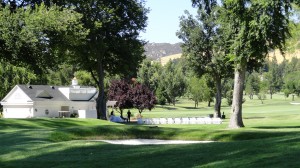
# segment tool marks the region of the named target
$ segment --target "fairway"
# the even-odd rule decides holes
[[[243,106],[243,120],[246,128],[231,130],[227,128],[229,119],[230,109],[224,100],[222,110],[226,114],[226,118],[221,125],[159,125],[155,128],[144,125],[128,124],[120,124],[92,119],[49,119],[45,118],[29,119],[0,119],[0,167],[75,167],[201,167],[298,167],[300,163],[298,157],[300,153],[300,106],[291,104],[291,98],[285,98],[281,95],[275,95],[272,100],[268,99],[262,102],[256,98],[252,100],[247,99]],[[201,104],[197,109],[193,109],[193,102],[180,98],[175,107],[171,106],[156,107],[152,112],[145,111],[141,114],[146,118],[157,117],[199,117],[213,113],[213,107],[207,107],[206,103]],[[110,140],[113,139],[150,139],[183,140],[216,141],[211,143],[198,144],[144,145],[134,146],[116,145],[90,140]],[[300,102],[300,98],[296,98],[295,102]],[[133,115],[137,112],[133,110]]]

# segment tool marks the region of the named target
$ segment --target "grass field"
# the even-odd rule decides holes
[[[282,95],[275,95],[272,100],[266,99],[263,105],[259,99],[247,100],[243,106],[243,120],[246,128],[231,130],[227,128],[230,112],[230,108],[223,103],[222,111],[227,115],[222,125],[160,125],[156,128],[132,124],[125,125],[92,119],[48,119],[44,118],[34,119],[0,119],[0,167],[74,167],[186,167],[293,167],[299,167],[300,163],[298,157],[300,153],[300,105],[292,105],[290,98],[285,99]],[[193,109],[193,103],[185,99],[180,99],[175,107],[171,106],[157,107],[152,112],[144,111],[142,117],[187,117],[206,116],[213,112],[213,107],[209,107],[205,104],[201,104],[197,109]],[[152,145],[132,146],[114,145],[101,142],[89,141],[97,139],[130,139],[132,138],[146,138],[192,140],[212,140],[216,142],[205,144],[165,145]],[[300,98],[296,98],[295,102],[300,102]]]

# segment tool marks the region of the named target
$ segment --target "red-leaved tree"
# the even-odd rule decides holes
[[[131,100],[133,104],[133,106],[139,110],[139,113],[142,113],[143,110],[146,109],[150,110],[154,108],[154,105],[156,101],[156,98],[154,94],[146,85],[140,84],[135,84],[131,89],[131,94],[130,92],[131,98]]]
[[[115,80],[111,82],[108,92],[108,99],[110,100],[117,101],[116,106],[120,109],[121,115],[122,117],[123,115],[123,109],[128,109],[133,108],[133,103],[132,105],[130,93],[131,87],[129,83],[123,80]]]
[[[131,84],[127,82],[124,80],[117,80],[111,82],[108,92],[108,99],[110,100],[117,101],[116,106],[119,108],[121,112],[121,116],[123,116],[123,109],[137,108],[140,114],[145,109],[146,109],[150,110],[154,108],[154,103],[155,105],[156,99],[154,93],[147,86],[140,84]]]

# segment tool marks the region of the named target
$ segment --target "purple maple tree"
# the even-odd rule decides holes
[[[154,108],[154,105],[156,101],[156,98],[154,94],[146,85],[140,84],[136,84],[131,88],[131,92],[130,94],[132,103],[134,107],[138,109],[139,113],[142,113],[143,110],[146,109],[150,110]]]
[[[110,85],[108,92],[108,99],[110,100],[117,101],[116,106],[120,109],[121,115],[122,117],[123,115],[123,109],[128,109],[133,108],[133,103],[132,105],[130,93],[131,87],[129,83],[123,80],[115,80],[111,82]]]
[[[109,88],[108,93],[108,99],[111,100],[117,101],[117,102],[116,106],[120,109],[122,117],[123,109],[137,108],[140,114],[145,109],[146,109],[150,110],[154,108],[154,103],[155,105],[156,99],[154,94],[146,85],[138,84],[140,83],[135,84],[131,84],[123,80],[120,80],[116,81],[112,81]]]

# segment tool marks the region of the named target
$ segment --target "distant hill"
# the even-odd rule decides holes
[[[180,48],[181,43],[169,44],[171,43],[149,43],[144,46],[146,53],[145,51],[146,57],[159,62],[163,65],[164,65],[170,60],[177,59],[181,57],[182,53],[181,46]],[[278,63],[280,63],[282,62],[284,58],[279,51],[280,50],[277,50],[270,52],[268,55],[269,60],[273,60],[271,59],[275,56],[277,59]],[[300,50],[297,50],[293,52],[289,52],[285,53],[285,59],[289,60],[290,61],[293,57],[300,58]]]
[[[278,49],[274,50],[276,51],[271,52],[268,54],[269,60],[273,60],[271,59],[275,56],[277,60],[278,63],[281,63],[284,59],[285,58],[286,60],[291,61],[293,57],[298,58],[300,58],[300,50],[297,50],[293,52],[289,52],[285,53],[285,56],[282,55]]]
[[[167,56],[161,57],[159,61],[160,61],[161,65],[164,66],[166,64],[171,60],[173,60],[181,58],[182,54],[180,52],[179,54],[175,54]]]
[[[171,43],[149,43],[144,46],[145,51],[145,55],[149,58],[153,60],[158,60],[162,57],[177,54],[182,53],[181,46],[180,48],[181,43],[169,44]]]

